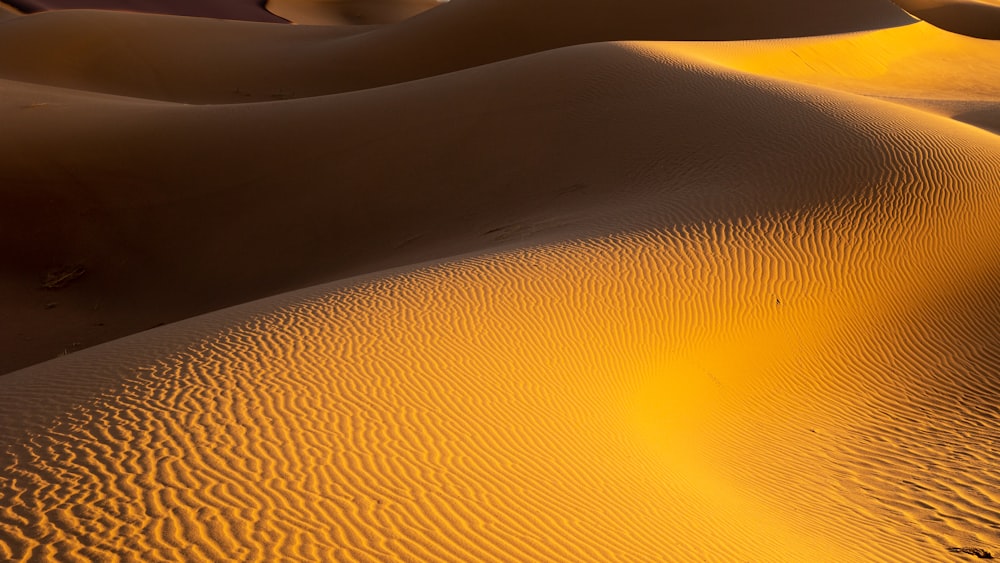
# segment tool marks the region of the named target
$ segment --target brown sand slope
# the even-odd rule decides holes
[[[0,76],[15,80],[131,96],[190,103],[233,103],[270,100],[275,95],[302,97],[363,89],[421,78],[563,46],[609,40],[716,40],[803,36],[883,28],[913,22],[912,18],[887,0],[850,0],[818,3],[793,0],[747,0],[663,2],[644,0],[601,0],[567,6],[562,0],[455,0],[401,23],[345,38],[335,30],[278,30],[230,22],[194,23],[147,15],[121,14],[43,14],[9,23],[0,35]]]
[[[567,195],[595,174],[617,183],[617,162],[587,152],[590,161],[577,172],[553,170],[544,155],[551,145],[570,151],[585,148],[594,120],[573,124],[577,117],[559,107],[605,107],[601,127],[637,110],[618,98],[613,73],[603,68],[592,80],[581,77],[577,55],[545,54],[552,60],[521,77],[518,62],[373,91],[279,103],[195,107],[105,96],[6,81],[3,112],[10,135],[1,140],[5,272],[0,297],[18,321],[0,327],[11,349],[0,361],[0,372],[222,306],[385,265],[396,265],[488,246],[502,225],[514,222],[526,196],[532,206],[566,205]],[[665,48],[738,70],[888,99],[989,127],[999,118],[1000,46],[918,24],[867,33],[817,38],[746,42],[664,43]],[[229,86],[231,99],[280,99],[296,95],[283,85],[325,80],[311,71],[321,47],[351,36],[351,28],[296,27],[97,12],[63,12],[24,17],[0,27],[0,40],[12,45],[46,29],[64,31],[94,20],[104,29],[130,29],[129,38],[153,48],[178,50],[177,61],[199,60],[195,52],[218,53],[214,74],[207,68],[184,80],[164,80],[170,67],[93,69],[86,54],[76,64],[62,51],[39,51],[40,64],[74,64],[88,81],[125,81],[167,98],[196,96]],[[256,227],[253,212],[273,208],[285,211],[260,222],[273,228]],[[257,244],[278,258],[261,259]],[[252,70],[270,65],[275,74]],[[643,104],[661,105],[654,97]]]
[[[287,21],[264,9],[265,0],[172,0],[168,1],[158,0],[9,0],[9,4],[26,13],[30,13],[54,10],[83,9],[112,10],[166,14],[235,20],[278,23]]]
[[[958,33],[986,39],[1000,39],[1000,3],[995,0],[894,0],[896,4],[918,17],[941,28]]]
[[[0,20],[10,19],[11,18],[20,15],[20,12],[11,6],[0,2]]]
[[[14,559],[123,556],[141,559],[562,560],[957,560],[949,546],[996,550],[996,437],[1000,251],[1000,138],[965,124],[873,99],[733,70],[681,53],[673,43],[581,45],[377,90],[273,103],[199,107],[109,97],[7,82],[5,100],[20,138],[2,149],[5,191],[28,198],[20,213],[49,211],[19,226],[50,225],[18,259],[27,277],[46,255],[93,266],[79,291],[115,280],[124,296],[159,283],[158,301],[190,302],[206,287],[233,296],[355,265],[387,257],[445,254],[514,242],[516,248],[323,286],[180,323],[85,351],[0,378],[1,557]]]
[[[439,5],[438,0],[267,0],[266,5],[267,10],[293,23],[316,25],[363,25],[396,23]]]
[[[190,103],[242,103],[323,94],[331,71],[336,69],[323,59],[337,40],[372,30],[366,26],[287,26],[158,15],[76,10],[27,15],[4,23],[0,33],[0,77],[25,82],[138,97]]]
[[[134,277],[147,277],[140,265],[175,264],[183,258],[172,258],[170,220],[157,224],[152,233],[121,235],[116,225],[133,224],[148,230],[148,221],[119,205],[104,206],[123,197],[146,198],[137,185],[165,194],[183,185],[202,198],[199,176],[213,169],[224,175],[231,163],[274,141],[273,131],[260,129],[253,141],[240,130],[248,115],[258,113],[258,107],[247,106],[235,111],[147,105],[134,101],[105,99],[11,83],[8,108],[12,132],[6,157],[16,161],[7,172],[9,251],[23,254],[8,266],[15,274],[5,280],[9,305],[23,311],[26,322],[7,326],[22,344],[10,357],[8,366],[21,365],[28,358],[39,359],[178,318],[298,283],[294,271],[239,285],[254,291],[231,290],[233,274],[215,273],[217,280],[230,277],[222,296],[195,279],[175,287],[201,287],[192,298],[163,304],[155,281],[134,282]],[[3,77],[100,90],[124,90],[133,95],[192,101],[219,98],[226,102],[281,99],[328,90],[325,52],[357,37],[351,28],[301,28],[168,17],[81,11],[44,14],[8,21],[0,32]],[[373,126],[395,132],[395,103],[377,95],[379,110],[358,113],[348,124],[313,136],[295,133],[314,155],[329,134],[340,135],[338,142],[350,147],[356,133],[370,136]],[[322,277],[343,274],[362,259],[400,253],[386,251],[417,235],[412,234],[373,244],[384,250],[372,254],[364,243],[349,251],[334,245],[335,263],[306,267]],[[37,290],[51,275],[57,280],[82,270],[88,274],[76,287],[97,283],[85,297],[64,290],[57,298]],[[371,161],[383,158],[375,145],[342,179],[346,185],[368,186],[367,170],[381,166]],[[107,312],[109,291],[120,298],[123,286],[141,286],[140,297],[112,300],[129,304],[121,314]],[[204,137],[201,115],[212,115],[226,121],[221,138]],[[254,181],[273,193],[283,193],[285,183],[269,168]],[[101,131],[110,121],[116,124],[105,130],[106,140],[88,139],[89,154],[80,153],[77,131]],[[93,185],[93,172],[99,171],[98,194],[83,195],[75,177]],[[489,111],[496,93],[482,91],[473,112]],[[295,114],[307,110],[266,106],[261,115]],[[180,210],[180,224],[197,223],[199,211]],[[442,100],[434,111],[449,120],[452,103]],[[409,171],[388,171],[387,186],[401,181]],[[217,195],[218,214],[229,214],[231,203]],[[135,118],[155,110],[167,124]],[[434,153],[440,145],[430,132],[424,153]],[[134,141],[139,134],[162,128],[165,135]],[[111,277],[95,283],[110,262],[118,262]],[[78,216],[81,196],[95,213]],[[173,171],[158,178],[151,172],[166,167]],[[189,117],[173,123],[173,112],[186,113]],[[335,238],[347,228],[315,237]],[[506,144],[520,143],[516,135],[507,135]],[[317,222],[311,230],[326,231],[325,223]],[[115,255],[138,256],[136,264]],[[36,314],[39,307],[51,307],[44,317]],[[450,99],[462,99],[457,85]],[[552,94],[553,104],[560,101],[561,91]],[[380,142],[399,146],[390,136]],[[62,162],[52,167],[50,153]],[[532,103],[518,96],[513,104]],[[231,160],[213,161],[228,152]],[[444,205],[441,216],[453,217]],[[365,216],[352,215],[352,225]],[[253,145],[248,154],[237,148]],[[192,161],[186,154],[204,154]],[[714,27],[700,32],[711,37]],[[30,59],[17,53],[32,52]]]

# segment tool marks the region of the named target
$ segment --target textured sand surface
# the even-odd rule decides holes
[[[29,366],[0,377],[0,560],[971,561],[1000,549],[1000,136],[1000,47],[993,41],[952,33],[913,19],[887,2],[621,2],[617,4],[456,0],[401,22],[376,26],[294,26],[92,11],[64,11],[0,18],[0,298],[3,371]]]
[[[0,2],[0,19],[7,19],[15,16],[20,15],[20,11],[13,7],[7,4]]]

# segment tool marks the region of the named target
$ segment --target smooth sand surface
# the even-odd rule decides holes
[[[943,31],[882,2],[620,2],[612,20],[607,3],[456,0],[402,22],[374,27],[282,25],[92,11],[49,12],[0,20],[0,289],[2,362],[0,401],[0,560],[958,561],[1000,553],[1000,444],[1000,138],[994,133],[1000,100],[998,43]]]
[[[937,26],[954,32],[987,39],[1000,39],[1000,1],[996,0],[895,0],[897,4],[916,16]]]
[[[659,2],[647,0],[599,0],[567,8],[565,0],[464,0],[446,3],[400,23],[343,38],[340,26],[305,30],[224,22],[197,22],[146,15],[98,13],[48,13],[14,22],[0,35],[0,63],[5,78],[41,84],[177,102],[218,104],[271,100],[273,96],[304,97],[359,90],[409,81],[560,47],[593,42],[621,40],[711,40],[789,37],[867,30],[913,23],[913,18],[886,0],[845,0],[838,2],[803,2],[796,0],[771,0],[763,10],[757,0]]]
[[[267,0],[266,5],[267,10],[292,23],[316,25],[365,25],[397,23],[439,5],[438,0]]]
[[[222,19],[264,22],[285,22],[286,20],[264,9],[265,0],[83,0],[9,0],[9,4],[26,13],[73,9],[118,10],[122,11],[180,15]]]
[[[0,2],[0,20],[4,20],[21,15],[21,12],[12,6]]]

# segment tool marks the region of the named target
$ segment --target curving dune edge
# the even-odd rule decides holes
[[[501,52],[478,40],[432,60],[449,25],[520,14],[517,2],[455,1],[409,20],[372,27],[287,26],[89,11],[0,16],[0,117],[10,133],[0,137],[0,300],[13,321],[0,328],[9,373],[0,377],[0,560],[272,561],[969,561],[1000,554],[1000,331],[1000,121],[1000,45],[915,22],[888,3],[857,1],[836,34],[812,35],[819,24],[789,16],[773,36],[737,41],[682,10],[697,41],[630,41],[585,9],[558,31],[531,24]],[[664,6],[629,0],[621,13],[651,16]],[[763,10],[744,29],[770,30],[778,19]],[[110,37],[127,38],[135,58],[110,49]],[[75,338],[87,348],[41,362]],[[76,40],[91,46],[68,58],[63,48]],[[10,54],[14,44],[34,48],[35,58]],[[203,59],[177,57],[172,48],[206,53]],[[537,10],[571,9],[554,0]]]

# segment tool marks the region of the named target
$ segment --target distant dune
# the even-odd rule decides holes
[[[267,0],[266,5],[267,10],[293,23],[319,25],[364,25],[396,23],[439,5],[438,0]]]
[[[1000,553],[998,537],[1000,345],[1000,44],[975,30],[985,19],[952,2],[956,20],[932,19],[933,6],[866,0],[827,2],[725,0],[720,2],[455,0],[435,7],[425,2],[282,0],[268,7],[297,25],[92,10],[58,10],[26,15],[0,10],[0,261],[0,398],[0,560],[885,561],[966,561]],[[218,1],[230,20],[258,4]],[[178,8],[152,2],[118,7],[155,13]]]
[[[264,22],[284,22],[285,20],[263,9],[265,0],[172,0],[168,1],[156,0],[8,0],[8,4],[25,13],[32,13],[53,10],[82,9],[117,10],[215,18]]]
[[[958,33],[986,39],[1000,39],[1000,3],[995,0],[897,0],[897,4],[916,16],[944,29]]]

